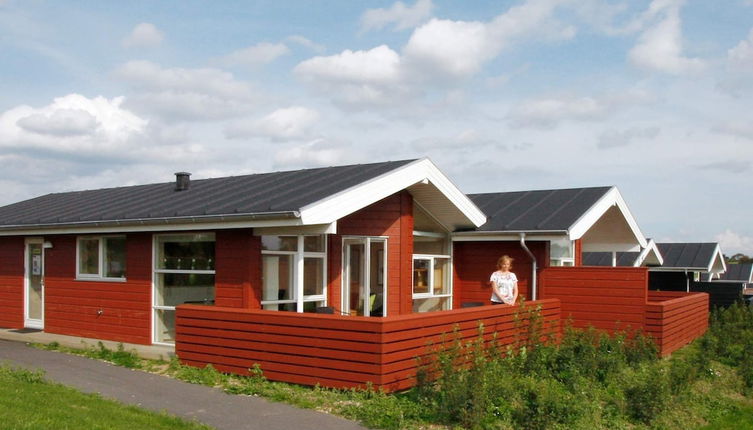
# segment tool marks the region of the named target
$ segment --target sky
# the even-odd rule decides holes
[[[750,181],[753,165],[753,0],[695,1],[667,0],[640,1],[555,0],[479,1],[422,0],[401,2],[305,1],[76,1],[0,0],[0,206],[54,192],[173,181],[173,172],[190,171],[193,179],[326,166],[428,157],[465,193],[617,185],[644,235],[660,242],[720,242],[724,254],[753,254],[753,198]]]

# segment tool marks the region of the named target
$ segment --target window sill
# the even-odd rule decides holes
[[[123,283],[127,282],[127,278],[113,278],[93,277],[78,277],[74,278],[75,281],[96,282],[104,282],[119,283]]]

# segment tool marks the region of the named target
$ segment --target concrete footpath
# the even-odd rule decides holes
[[[96,360],[52,351],[38,350],[18,341],[0,340],[0,362],[32,369],[42,369],[48,379],[90,393],[99,393],[104,397],[114,399],[124,403],[156,411],[161,411],[190,420],[195,420],[219,429],[235,430],[256,429],[262,430],[319,429],[347,430],[364,428],[356,423],[327,414],[297,408],[284,404],[270,402],[257,397],[229,395],[217,389],[187,383],[162,376],[115,366]]]

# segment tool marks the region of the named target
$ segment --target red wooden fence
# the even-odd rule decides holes
[[[541,271],[539,277],[539,298],[546,299],[555,298],[560,299],[563,319],[571,318],[573,327],[584,328],[590,326],[611,331],[631,328],[635,330],[643,328],[647,298],[647,285],[648,273],[646,268],[611,267],[548,267]]]
[[[490,306],[380,318],[294,313],[189,305],[177,307],[176,336],[176,353],[184,363],[202,367],[210,363],[219,370],[246,375],[255,364],[259,364],[266,378],[273,380],[309,385],[319,384],[330,387],[362,387],[370,382],[374,387],[392,391],[408,388],[415,384],[417,358],[427,354],[428,345],[439,343],[456,329],[460,339],[469,340],[478,336],[479,322],[484,326],[485,339],[491,340],[494,333],[500,345],[511,344],[524,330],[514,322],[518,307]],[[527,303],[528,308],[540,306],[545,336],[559,338],[560,300],[542,300]]]
[[[669,292],[649,291],[648,302],[646,306],[646,316],[645,331],[654,337],[659,347],[662,356],[668,355],[702,335],[708,327],[708,319],[709,301],[708,294],[701,293]]]

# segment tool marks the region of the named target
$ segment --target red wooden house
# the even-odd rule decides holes
[[[172,345],[183,362],[199,365],[210,363],[222,370],[244,373],[257,362],[269,379],[334,386],[357,386],[369,383],[392,390],[412,385],[417,356],[425,352],[426,344],[459,327],[461,337],[475,337],[479,321],[505,343],[513,339],[515,308],[503,306],[462,307],[464,302],[487,302],[490,292],[486,282],[500,253],[514,255],[524,294],[542,309],[549,336],[558,336],[560,315],[566,313],[582,323],[601,322],[590,314],[604,314],[599,299],[641,316],[634,325],[648,328],[645,269],[602,269],[595,275],[578,267],[582,249],[633,250],[646,244],[616,189],[583,189],[588,199],[572,205],[561,199],[537,204],[519,217],[542,228],[500,229],[498,222],[505,205],[488,207],[476,196],[466,196],[427,159],[422,159],[189,181],[189,174],[176,174],[176,182],[46,195],[0,208],[0,327],[35,328],[51,333],[142,344]],[[546,222],[550,219],[576,219],[565,229],[548,228]]]

